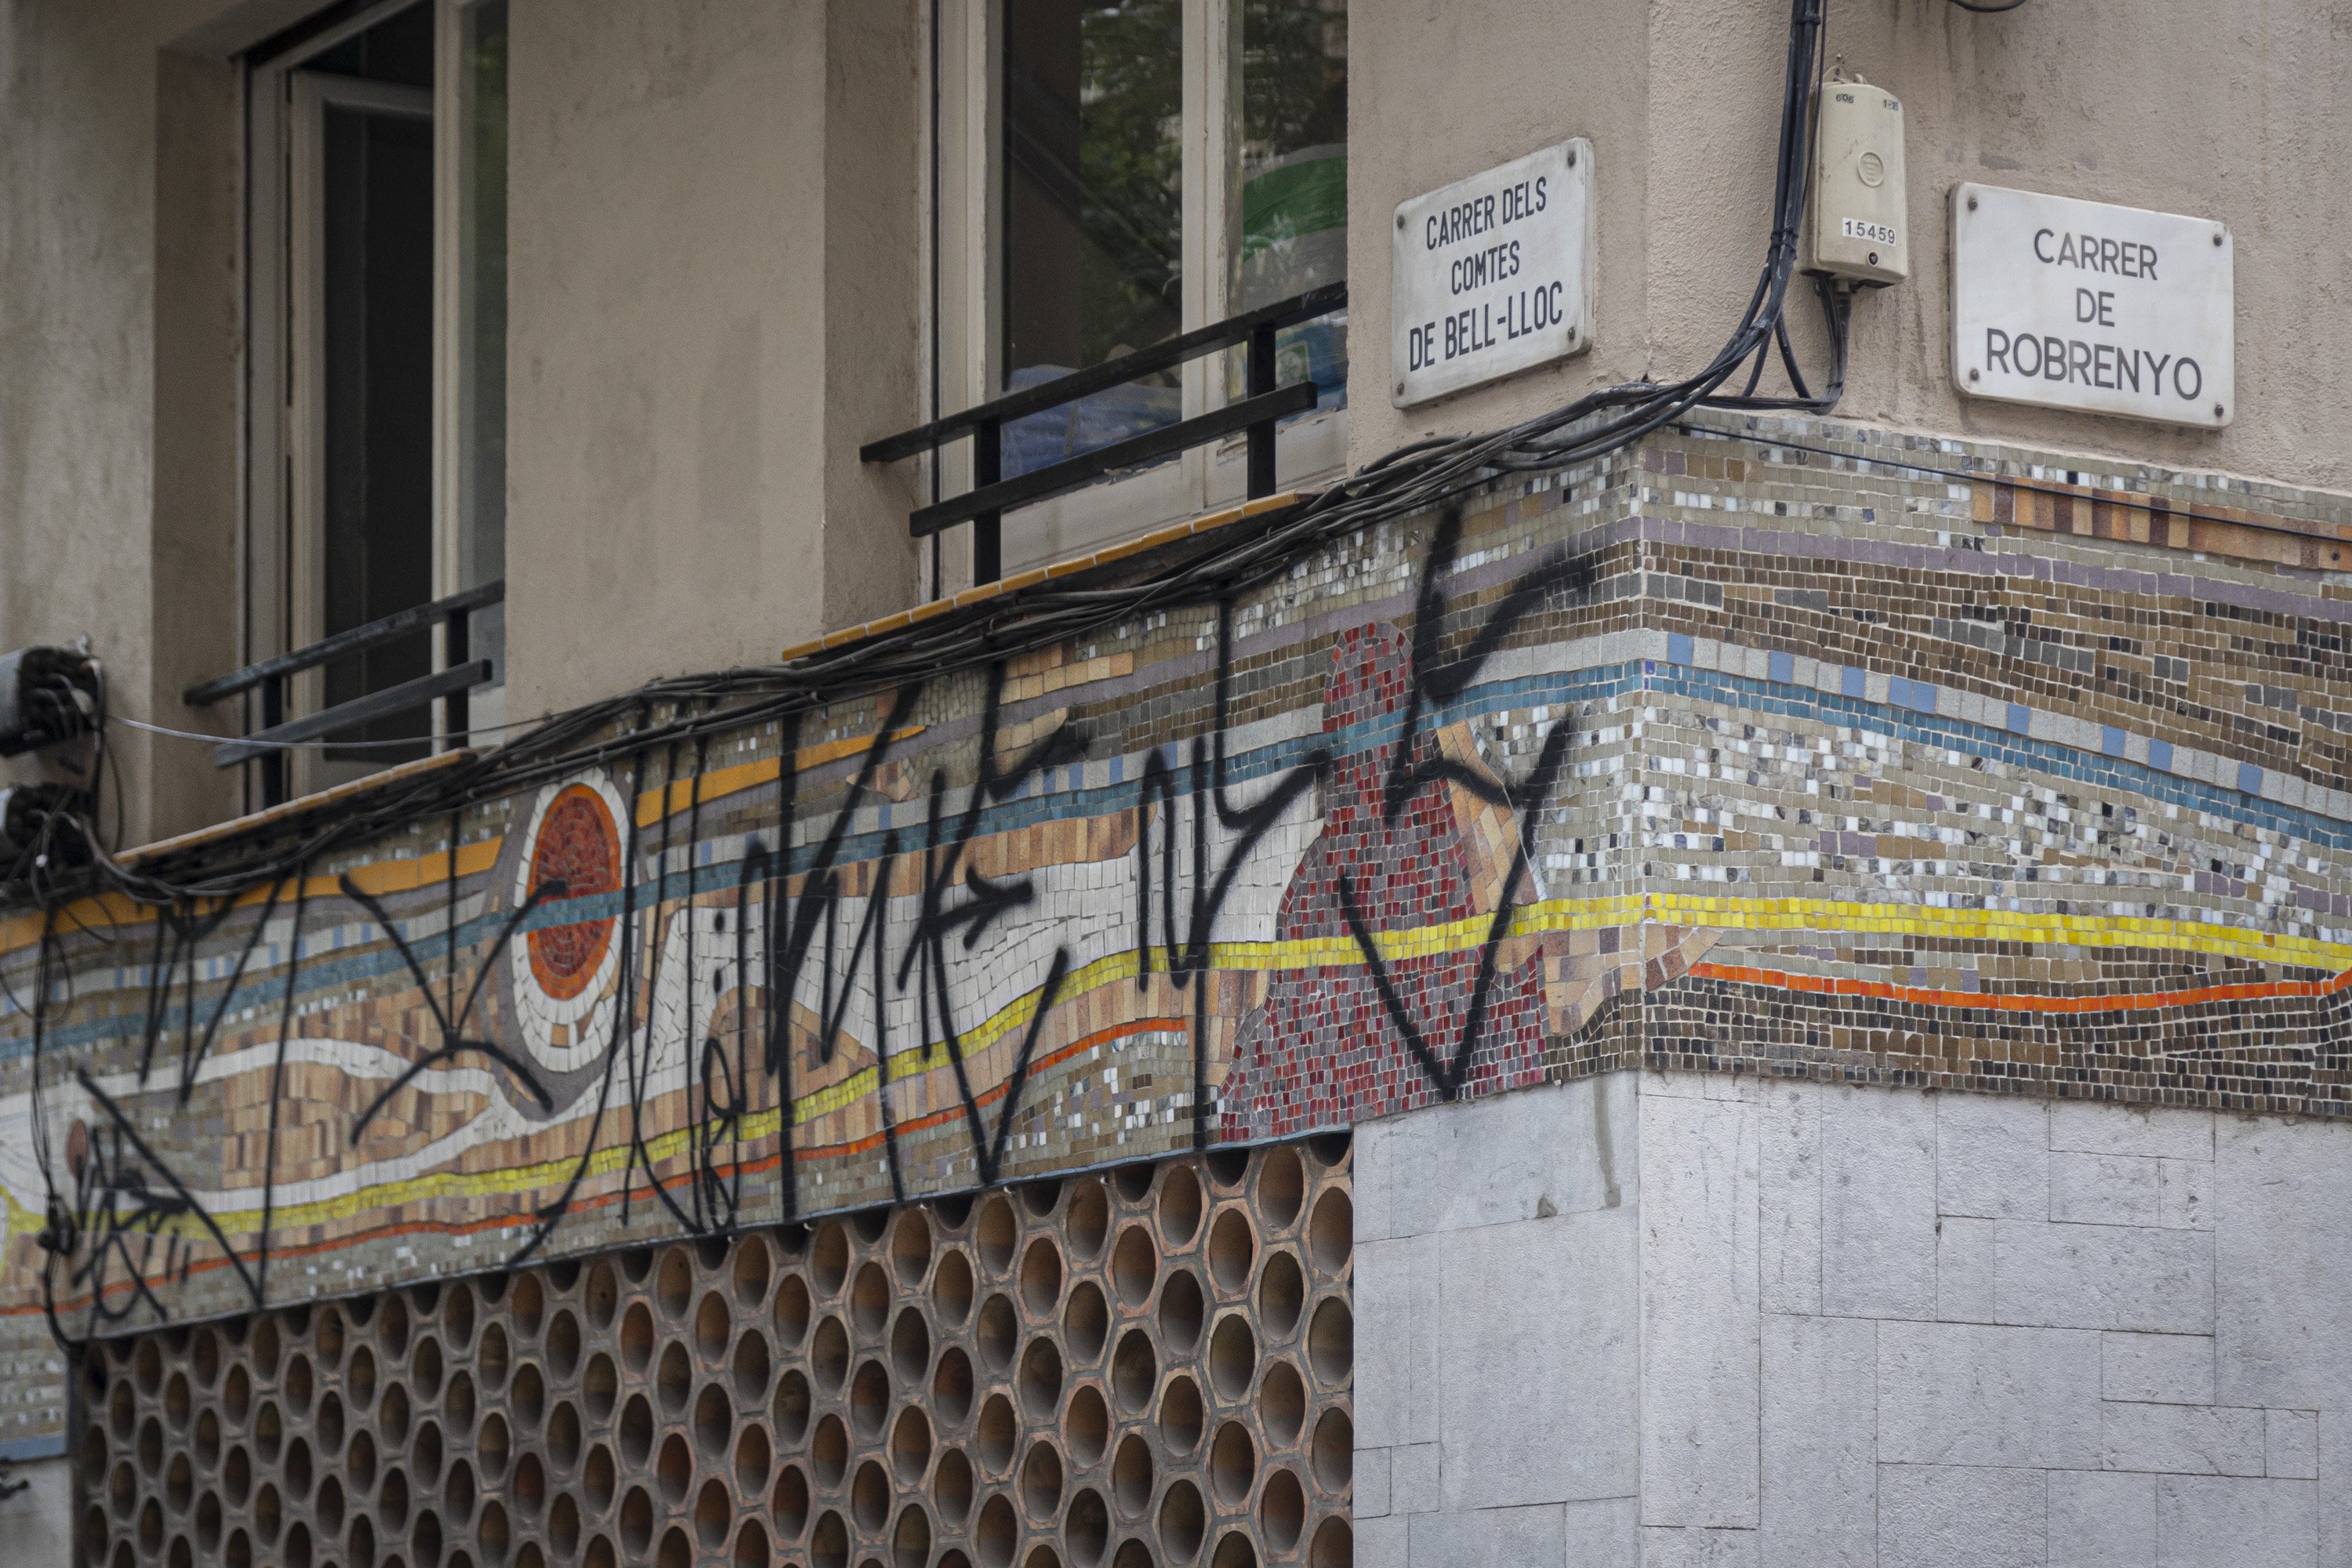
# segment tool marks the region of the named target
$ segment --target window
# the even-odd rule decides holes
[[[941,406],[954,409],[1028,386],[1346,276],[1347,10],[1341,0],[940,0],[936,339]],[[1238,441],[1016,513],[1005,523],[1005,568],[1038,563],[1240,496],[1244,476]],[[1239,352],[1013,423],[1004,430],[1003,471],[1008,477],[1198,414],[1241,394]],[[1280,465],[1286,484],[1336,468],[1343,459],[1347,333],[1344,313],[1285,331],[1277,351],[1282,381],[1314,380],[1319,406],[1285,433]],[[941,479],[950,490],[970,481],[950,458]]]
[[[374,8],[248,63],[250,297],[247,635],[248,661],[301,647],[504,574],[506,0],[412,0]],[[430,752],[461,713],[467,725],[496,723],[503,702],[495,688],[467,701],[385,715],[330,736],[328,747],[294,757],[294,789],[315,789]],[[447,660],[447,632],[425,629],[330,662],[295,681],[293,715],[344,702],[429,674]],[[502,616],[496,605],[471,617],[466,651],[503,675]]]

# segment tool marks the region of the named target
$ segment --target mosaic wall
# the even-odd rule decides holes
[[[0,1446],[58,1442],[63,1374],[44,1315],[74,1339],[814,1216],[1137,1159],[1309,1133],[1450,1098],[1642,1064],[2336,1116],[2352,1101],[2342,990],[2352,973],[2352,682],[2343,667],[2345,500],[2149,469],[2086,474],[2045,456],[1799,420],[1662,433],[1601,468],[1517,479],[1452,511],[1351,535],[1245,599],[1160,608],[1076,641],[697,744],[617,748],[610,764],[399,836],[224,905],[148,910],[101,900],[0,928],[0,1188],[9,1205],[0,1300]]]
[[[1328,1568],[1350,1562],[1352,1207],[1344,1134],[1307,1143],[1119,1167],[1108,1173],[671,1246],[115,1339],[89,1362],[81,1543],[88,1563],[504,1568],[879,1563],[898,1568],[1118,1568],[1201,1561],[1223,1568],[1285,1561]]]

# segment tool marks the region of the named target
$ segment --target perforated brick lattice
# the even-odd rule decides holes
[[[109,1567],[283,1564],[298,1568],[509,1568],[805,1564],[810,1568],[1134,1568],[1150,1563],[1347,1564],[1352,1450],[1351,1194],[1345,1136],[1034,1184],[824,1223],[632,1252],[112,1342],[91,1358],[81,1454],[86,1562]]]

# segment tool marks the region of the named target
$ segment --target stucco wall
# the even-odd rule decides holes
[[[1364,1563],[1984,1563],[2338,1564],[2352,1561],[2352,1128],[2333,1123],[1649,1073],[1532,1092],[1404,1116],[1358,1130],[1358,1560]],[[1622,1218],[1600,1206],[1598,1176],[1621,1169]],[[1596,1451],[1612,1457],[1601,1485],[1569,1461]],[[1585,1238],[1612,1223],[1639,1234],[1601,1249]]]
[[[1911,279],[1857,302],[1845,416],[1916,429],[2009,438],[2335,488],[2351,483],[2352,226],[2330,193],[2352,156],[2352,35],[2340,8],[2260,1],[2219,8],[2192,0],[2034,1],[2001,16],[1973,16],[1943,0],[1832,0],[1827,47],[1906,106]],[[1647,8],[1468,0],[1435,10],[1364,5],[1351,19],[1351,454],[1358,463],[1423,434],[1498,426],[1622,380],[1688,374],[1719,348],[1754,284],[1765,247],[1789,6],[1770,0],[1707,0]],[[1961,400],[1949,385],[1947,195],[1962,179],[2217,218],[2236,236],[2238,415],[2220,434]],[[1559,366],[1400,413],[1387,399],[1391,212],[1396,203],[1517,154],[1578,134],[1594,142],[1601,274],[1594,348]],[[1823,364],[1811,301],[1793,300],[1810,364]]]

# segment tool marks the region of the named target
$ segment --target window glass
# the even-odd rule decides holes
[[[1003,79],[1006,195],[1003,232],[1005,391],[1018,390],[1144,347],[1181,330],[1182,215],[1182,0],[1005,0]],[[1007,426],[1003,468],[1008,477],[1171,423],[1181,416],[1179,380],[1172,372]]]
[[[1345,0],[1242,0],[1236,199],[1233,221],[1231,310],[1237,312],[1276,301],[1347,277],[1347,13]],[[1339,406],[1345,394],[1346,317],[1341,313],[1284,330],[1277,343],[1277,377],[1282,384],[1312,378],[1321,391],[1322,406]]]

